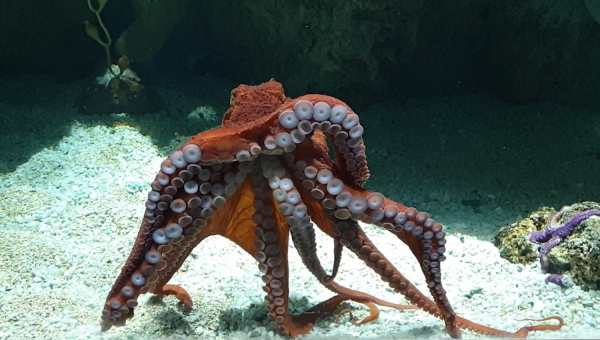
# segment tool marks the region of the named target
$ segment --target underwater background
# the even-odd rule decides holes
[[[364,187],[429,215],[444,226],[447,241],[442,280],[456,314],[486,326],[512,331],[536,322],[522,320],[561,316],[565,321],[561,330],[532,332],[528,338],[600,338],[600,216],[600,116],[600,0],[468,0],[464,1],[404,0],[297,1],[247,0],[198,1],[186,0],[83,0],[37,1],[0,0],[0,311],[0,339],[211,339],[282,338],[268,316],[261,277],[254,259],[226,238],[212,237],[195,248],[170,283],[181,284],[192,297],[194,308],[185,308],[176,298],[141,295],[133,317],[126,325],[101,332],[100,321],[107,296],[135,242],[153,180],[167,157],[192,136],[219,126],[230,105],[231,91],[241,84],[257,85],[273,78],[283,85],[287,98],[319,93],[343,100],[360,116],[371,176]],[[344,315],[336,324],[335,315],[320,318],[305,338],[449,339],[444,322],[420,310],[398,310],[382,307],[377,320],[355,328]],[[336,282],[395,303],[408,304],[352,252],[344,250]],[[304,266],[293,245],[289,245],[290,309],[297,314],[333,296]],[[378,226],[360,223],[375,244],[420,291],[429,291],[420,268],[409,248]],[[318,255],[326,269],[334,264],[332,239],[317,229]],[[530,242],[533,231],[544,231],[560,243],[540,257],[541,242]],[[347,303],[359,320],[369,315],[366,305]],[[465,330],[464,338],[487,338],[485,334]],[[570,232],[560,237],[551,233],[553,228]]]

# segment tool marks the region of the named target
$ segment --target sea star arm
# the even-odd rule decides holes
[[[600,216],[600,211],[596,209],[588,209],[578,213],[570,218],[562,225],[556,229],[554,233],[563,239],[564,239],[571,235],[577,226],[587,219],[593,216]]]
[[[551,235],[551,238],[540,247],[539,256],[540,264],[541,268],[545,268],[547,267],[547,263],[546,258],[549,251],[560,244],[564,239],[563,237],[557,234]]]
[[[560,211],[551,218],[545,230],[541,231],[535,231],[530,234],[530,242],[543,243],[540,249],[539,254],[540,264],[542,268],[546,268],[547,266],[546,258],[551,249],[557,246],[572,234],[576,227],[585,220],[593,216],[600,216],[600,211],[596,209],[590,209],[582,211],[574,215],[562,224],[558,223],[559,220],[569,208],[564,206]]]
[[[538,231],[534,231],[530,233],[529,241],[535,243],[542,243],[546,242],[552,238],[552,233],[561,227],[559,223],[560,219],[568,209],[568,206],[563,206],[560,211],[553,215],[546,225],[545,230]]]

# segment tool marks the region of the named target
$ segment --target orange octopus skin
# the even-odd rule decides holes
[[[446,239],[442,226],[426,214],[362,188],[370,175],[362,136],[363,130],[358,117],[346,103],[328,96],[312,94],[293,99],[285,97],[281,84],[272,79],[258,86],[241,85],[232,91],[230,109],[225,113],[221,127],[198,134],[186,142],[163,162],[146,201],[146,211],[134,247],[107,297],[102,313],[102,329],[107,330],[114,325],[122,325],[133,316],[139,294],[173,295],[188,307],[192,307],[192,299],[182,287],[167,284],[194,248],[208,236],[221,235],[234,242],[256,259],[261,272],[268,316],[282,335],[293,337],[308,333],[318,318],[334,312],[342,301],[351,300],[369,305],[371,316],[356,325],[375,320],[378,314],[375,304],[401,309],[417,307],[443,320],[451,338],[461,338],[460,328],[502,337],[525,338],[530,331],[557,330],[563,326],[562,318],[555,316],[536,321],[557,320],[557,325],[544,324],[524,327],[514,332],[507,332],[478,324],[455,315],[442,284],[440,267],[444,257]],[[338,285],[334,280],[337,263],[331,276],[325,275],[315,252],[313,224],[335,240],[337,257],[343,246],[352,251],[414,306],[400,306]],[[305,264],[319,281],[338,295],[298,315],[292,315],[288,308],[288,269],[287,256],[290,234]],[[398,271],[367,237],[356,221],[372,223],[385,229],[407,244],[422,268],[433,301],[422,293]],[[335,161],[328,154],[327,137],[331,140],[335,154]]]

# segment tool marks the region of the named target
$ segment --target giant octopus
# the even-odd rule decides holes
[[[452,338],[461,338],[461,328],[484,334],[516,338],[526,337],[530,331],[561,329],[563,321],[559,316],[553,316],[535,321],[558,320],[558,325],[535,325],[508,332],[481,325],[456,315],[442,285],[441,264],[445,259],[446,235],[441,224],[435,221],[426,213],[390,200],[380,193],[368,191],[363,187],[370,175],[362,136],[364,131],[357,114],[345,103],[331,96],[311,94],[294,99],[285,97],[281,83],[272,80],[257,86],[241,85],[232,91],[229,110],[225,113],[221,127],[193,136],[169,156],[152,182],[141,227],[132,250],[106,299],[101,318],[102,329],[107,330],[114,325],[124,325],[137,306],[139,294],[173,295],[187,306],[192,307],[191,297],[182,287],[167,284],[195,247],[210,235],[220,235],[232,241],[255,259],[261,272],[268,315],[281,335],[292,337],[308,333],[319,317],[333,313],[342,302],[349,300],[369,305],[371,315],[357,325],[377,319],[379,305],[401,309],[419,308],[444,321],[446,330]],[[343,246],[353,252],[380,276],[394,291],[403,295],[413,306],[403,306],[381,300],[368,294],[343,287],[335,281]],[[337,295],[297,315],[292,315],[288,307],[289,295],[288,249],[290,237],[305,266],[322,284]],[[357,222],[375,224],[398,238],[410,248],[422,269],[432,300],[417,289],[373,244]],[[316,252],[315,225],[334,240],[334,262],[331,275],[322,266]],[[327,137],[333,146],[334,158],[328,154]]]

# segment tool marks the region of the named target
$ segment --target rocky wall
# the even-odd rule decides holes
[[[110,1],[102,15],[115,41],[114,56],[130,54],[132,60],[158,70],[181,60],[195,60],[205,66],[192,69],[228,78],[239,83],[260,83],[273,77],[285,84],[288,94],[294,96],[309,92],[325,93],[351,100],[354,106],[389,98],[418,97],[487,91],[513,102],[550,101],[596,108],[600,102],[600,3],[595,0],[447,0],[325,0],[321,1],[237,0],[204,1],[174,0],[172,10],[149,11],[144,0]],[[93,74],[95,64],[103,60],[103,49],[84,33],[83,20],[95,21],[84,0],[67,0],[60,2],[0,1],[0,74],[39,73],[70,79]],[[193,51],[189,56],[180,57],[186,50]]]

